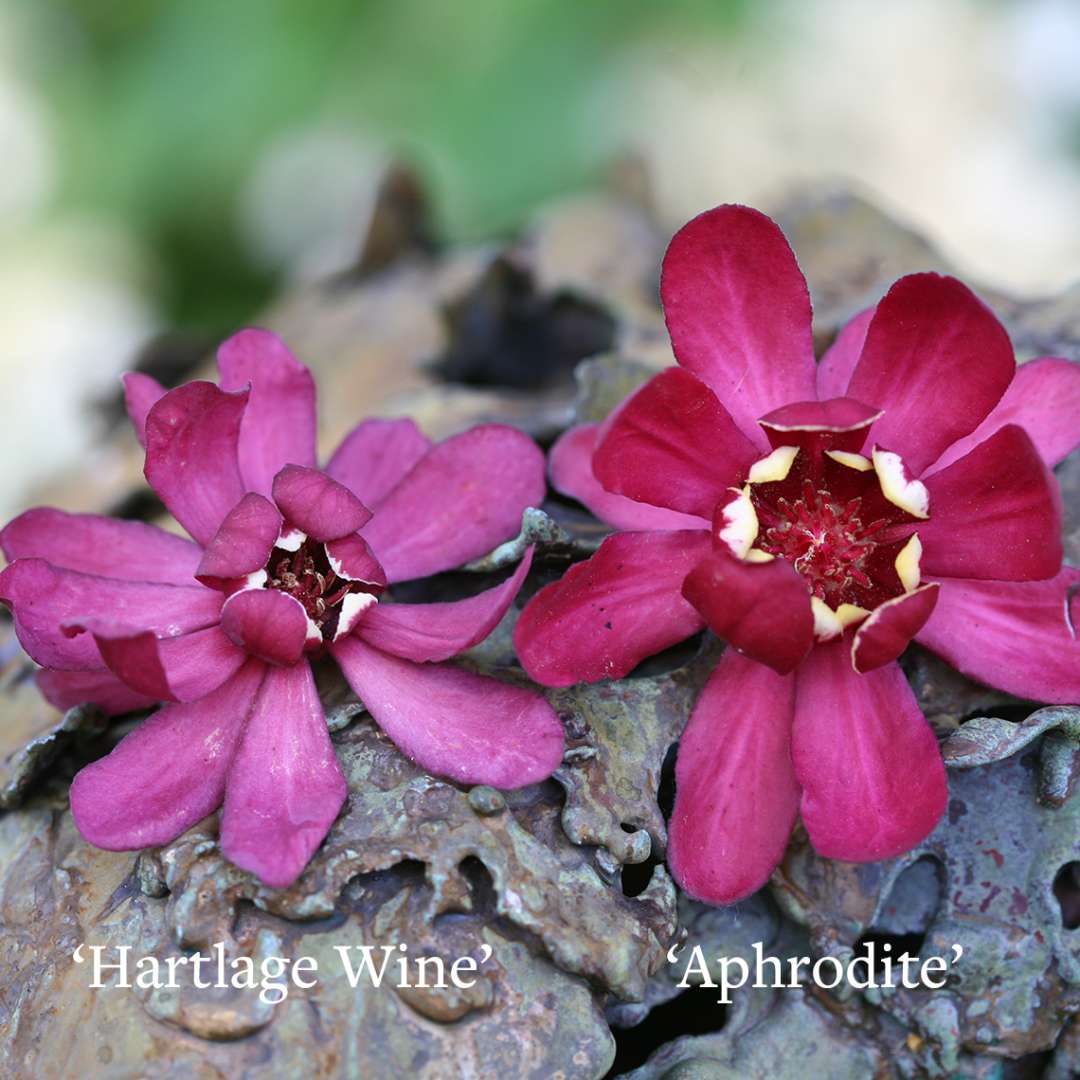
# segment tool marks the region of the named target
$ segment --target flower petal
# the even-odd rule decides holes
[[[869,326],[863,350],[845,394],[884,410],[884,417],[873,426],[873,440],[898,452],[914,476],[919,476],[951,443],[975,430],[999,401],[1017,370],[1009,336],[993,314],[968,288],[952,277],[920,272],[899,279],[879,304]]]
[[[316,466],[316,395],[314,381],[308,368],[297,361],[282,340],[265,329],[247,329],[232,336],[220,346],[217,356],[222,389],[229,391],[241,390],[250,385],[250,399],[241,424],[238,456],[241,474],[248,489],[269,496],[274,478],[285,465]]]
[[[288,522],[316,540],[323,541],[337,539],[355,532],[371,519],[371,511],[347,488],[320,470],[292,465],[287,465],[273,479],[273,498]]]
[[[29,510],[13,520],[0,533],[0,545],[9,561],[24,558],[42,558],[54,566],[116,579],[192,586],[201,554],[198,545],[144,522],[114,519],[91,514],[71,514],[52,508],[43,507]]]
[[[303,606],[297,599],[280,590],[255,588],[242,590],[233,594],[226,600],[221,613],[221,628],[230,641],[250,654],[270,664],[288,666],[296,663],[302,656],[307,638],[309,619]]]
[[[337,448],[326,467],[327,473],[352,491],[367,505],[373,508],[393,489],[434,445],[411,419],[368,419],[353,428]]]
[[[970,678],[1026,699],[1053,704],[1080,703],[1080,570],[1065,567],[1051,580],[1008,583],[952,579],[942,582],[939,601],[929,621],[915,638]]]
[[[823,452],[857,453],[863,448],[870,428],[882,415],[881,411],[850,398],[840,397],[820,401],[791,403],[760,418],[759,423],[765,431],[771,445],[776,449],[793,446],[808,454],[815,462]]]
[[[357,635],[368,644],[385,652],[417,662],[443,661],[457,655],[484,640],[498,624],[512,603],[526,577],[532,561],[533,549],[529,548],[514,574],[503,583],[468,599],[452,602],[420,604],[379,604],[369,609],[356,630]]]
[[[899,657],[931,615],[938,598],[939,585],[931,583],[880,604],[858,627],[852,639],[851,658],[853,669],[860,674],[883,666]]]
[[[167,393],[167,389],[151,376],[141,372],[134,371],[123,374],[125,405],[139,443],[145,447],[146,443],[146,421],[150,410],[157,401]]]
[[[702,615],[710,629],[744,655],[784,674],[793,671],[813,646],[814,622],[807,583],[786,560],[777,558],[761,563],[750,563],[737,558],[724,549],[718,547],[689,573],[682,587],[682,594]]]
[[[347,796],[347,785],[328,733],[325,717],[309,664],[305,661],[288,668],[270,667],[253,706],[241,742],[228,773],[221,825],[221,850],[234,864],[255,874],[267,886],[284,889],[299,876],[335,820]]]
[[[1051,577],[1060,569],[1062,557],[1060,495],[1055,481],[1023,428],[1009,424],[950,466],[925,480],[930,499],[930,520],[918,527],[923,549],[921,568],[925,575],[1003,580],[1035,580]]]
[[[667,324],[677,362],[709,385],[744,434],[759,447],[764,444],[756,419],[788,402],[815,398],[815,366],[811,329],[811,305],[806,283],[783,233],[767,216],[744,206],[725,205],[703,213],[682,228],[672,240],[663,262],[661,293]]]
[[[487,552],[519,531],[523,510],[541,504],[546,491],[543,454],[533,441],[521,432],[503,425],[492,424],[475,427],[434,446],[381,502],[378,513],[363,532],[391,582],[428,576],[460,565]]]
[[[339,578],[358,582],[381,589],[387,585],[385,572],[366,541],[358,534],[351,535],[328,542],[325,549],[330,566]]]
[[[761,888],[783,856],[797,812],[799,792],[790,757],[790,738],[794,704],[795,677],[782,676],[730,649],[725,652],[698,699],[678,749],[675,804],[669,827],[668,859],[675,880],[689,895],[712,904],[730,904]]]
[[[217,623],[221,604],[221,595],[200,585],[187,586],[121,581],[55,567],[42,559],[26,558],[17,560],[0,573],[0,601],[6,602],[13,611],[17,634],[24,649],[39,665],[68,670],[101,669],[102,661],[91,635],[62,629],[70,625],[98,619],[135,626],[163,635],[178,635]]]
[[[852,374],[856,367],[864,345],[868,329],[876,308],[870,307],[853,316],[841,329],[835,340],[825,353],[818,365],[816,376],[818,398],[823,400],[846,395]]]
[[[85,767],[73,780],[70,794],[72,815],[82,836],[93,845],[110,850],[132,850],[168,843],[221,805],[227,771],[264,670],[260,663],[251,660],[234,678],[196,702],[163,708],[129,733],[109,755]]]
[[[227,515],[206,548],[196,571],[197,579],[211,588],[219,588],[264,568],[280,534],[283,522],[281,515],[273,503],[261,495],[252,492],[245,495]]]
[[[547,779],[562,760],[564,731],[554,710],[539,693],[469,672],[450,664],[419,664],[380,652],[353,636],[333,645],[332,650],[348,681],[377,722],[403,753],[432,773],[470,784],[487,784],[507,790]]]
[[[1059,463],[1080,444],[1080,364],[1059,358],[1043,357],[1021,365],[1000,402],[973,433],[951,445],[927,472],[933,474],[952,464],[1008,424],[1018,424],[1028,433],[1046,464],[1051,467]]]
[[[933,830],[945,809],[947,793],[946,776],[938,744],[899,666],[894,663],[862,675],[853,672],[848,647],[842,643],[815,647],[796,675],[796,712],[792,735],[792,753],[796,775],[803,788],[801,815],[816,851],[826,857],[858,862],[891,858],[911,849]]]
[[[157,703],[159,699],[140,694],[134,691],[108,670],[64,671],[44,669],[37,671],[35,678],[40,691],[48,702],[62,711],[84,704],[94,704],[107,715],[113,716],[147,708]]]
[[[170,391],[153,406],[147,418],[145,475],[149,483],[177,520],[197,542],[205,546],[214,535],[227,514],[246,492],[236,459],[241,422],[248,398],[247,393],[225,393],[209,382],[194,381]]]
[[[593,474],[592,460],[600,429],[600,424],[585,424],[568,429],[554,444],[549,455],[550,481],[556,490],[579,501],[602,521],[619,529],[634,530],[704,529],[710,524],[705,518],[675,512],[662,507],[653,506],[607,492]]]
[[[131,689],[155,701],[195,701],[210,693],[229,679],[242,667],[248,658],[244,651],[233,644],[217,625],[175,637],[159,638],[149,631],[134,630],[102,622],[88,626],[107,667]]]
[[[751,464],[760,456],[760,450],[743,435],[709,387],[687,371],[670,367],[640,388],[622,406],[597,443],[592,463],[595,476],[608,491],[641,502],[708,518],[727,488],[743,480]]]
[[[514,644],[522,664],[533,680],[551,687],[623,677],[642,660],[702,630],[705,621],[681,594],[684,578],[711,550],[708,532],[691,530],[673,532],[619,533],[607,538],[593,557],[571,567],[562,579],[542,589],[526,606],[515,627]]]

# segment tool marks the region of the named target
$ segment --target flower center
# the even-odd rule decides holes
[[[325,641],[333,641],[345,599],[350,595],[367,594],[377,597],[382,590],[377,585],[339,578],[329,563],[324,545],[305,538],[295,551],[278,546],[272,550],[265,571],[267,576],[266,587],[287,593],[299,602]]]

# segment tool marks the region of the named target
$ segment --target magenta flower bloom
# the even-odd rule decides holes
[[[323,469],[317,468],[315,390],[311,374],[272,333],[248,329],[225,342],[218,355],[222,386],[196,381],[167,392],[145,375],[126,377],[128,408],[146,452],[145,477],[194,542],[143,523],[38,508],[22,515],[0,532],[0,544],[11,563],[0,575],[0,597],[12,610],[19,639],[38,665],[41,690],[60,709],[91,700],[114,713],[170,702],[74,779],[71,791],[72,816],[85,839],[102,848],[125,850],[165,844],[222,804],[221,845],[228,858],[276,888],[293,883],[325,836],[348,792],[333,749],[309,660],[329,652],[386,735],[423,768],[459,781],[513,788],[548,777],[562,758],[563,736],[558,718],[542,696],[441,663],[483,640],[506,612],[528,571],[529,557],[505,583],[464,601],[412,605],[379,603],[387,585],[457,567],[518,532],[522,511],[544,497],[543,456],[526,435],[502,425],[482,425],[434,446],[409,420],[365,420],[348,435]]]
[[[708,626],[730,644],[699,698],[680,745],[669,852],[673,874],[687,892],[712,902],[731,902],[761,887],[782,856],[797,813],[821,855],[851,861],[889,858],[913,847],[934,828],[946,804],[946,778],[937,743],[896,660],[913,637],[978,681],[1042,702],[1080,701],[1080,644],[1075,635],[1078,571],[1062,567],[1060,493],[1049,469],[1080,442],[1080,367],[1048,357],[1017,368],[1007,334],[990,311],[959,281],[932,273],[899,279],[876,308],[853,319],[818,366],[812,352],[810,299],[794,256],[776,224],[752,209],[728,205],[703,214],[675,235],[665,258],[660,292],[678,365],[654,377],[603,424],[573,428],[552,450],[553,483],[620,529],[593,556],[533,598],[519,621],[514,641],[531,677],[551,686],[625,676],[640,660]]]

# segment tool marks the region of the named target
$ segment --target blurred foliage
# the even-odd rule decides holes
[[[26,0],[20,11],[30,48],[22,59],[56,113],[62,207],[115,214],[134,226],[161,262],[166,319],[179,327],[218,331],[242,319],[275,284],[243,251],[236,234],[238,199],[262,151],[282,134],[322,126],[353,131],[416,162],[431,186],[442,225],[451,239],[486,234],[506,227],[538,200],[585,183],[601,170],[612,148],[590,106],[591,93],[612,60],[635,41],[732,33],[748,0],[528,0],[308,0]]]

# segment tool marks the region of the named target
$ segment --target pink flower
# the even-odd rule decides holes
[[[531,677],[551,686],[625,676],[640,660],[708,626],[730,644],[696,704],[680,746],[668,861],[686,891],[713,902],[731,902],[761,887],[782,856],[797,813],[821,855],[852,861],[884,859],[912,848],[936,826],[946,802],[946,780],[938,745],[896,660],[913,637],[974,678],[1027,698],[1050,702],[1080,701],[1080,644],[1076,637],[1078,571],[1062,567],[1059,490],[1049,470],[1080,441],[1080,368],[1060,359],[1042,358],[1017,369],[1007,334],[988,309],[959,281],[931,273],[901,278],[877,306],[852,320],[819,365],[814,363],[809,292],[792,252],[775,224],[752,209],[728,205],[703,214],[675,235],[665,259],[660,290],[678,366],[655,376],[603,424],[573,428],[551,451],[553,483],[623,531],[608,538],[595,555],[534,597],[517,624],[515,645]]]
[[[72,813],[83,836],[98,847],[123,851],[167,843],[223,803],[220,844],[229,859],[277,888],[294,882],[336,818],[348,790],[328,734],[309,659],[328,652],[389,738],[422,767],[462,782],[513,788],[548,777],[561,759],[563,740],[559,719],[541,696],[442,663],[484,639],[507,610],[529,568],[528,556],[508,581],[465,601],[409,605],[378,602],[387,585],[459,566],[516,533],[523,510],[544,497],[543,457],[526,435],[501,425],[480,426],[434,446],[409,420],[365,420],[348,435],[323,469],[317,468],[315,390],[310,372],[271,333],[248,329],[225,342],[218,355],[222,386],[196,381],[167,392],[145,375],[126,377],[128,409],[146,450],[146,478],[194,542],[145,524],[43,508],[26,512],[0,532],[0,543],[11,564],[0,575],[0,596],[12,609],[20,642],[39,665],[41,691],[58,708],[92,700],[113,714],[171,701],[75,778],[71,792]]]

